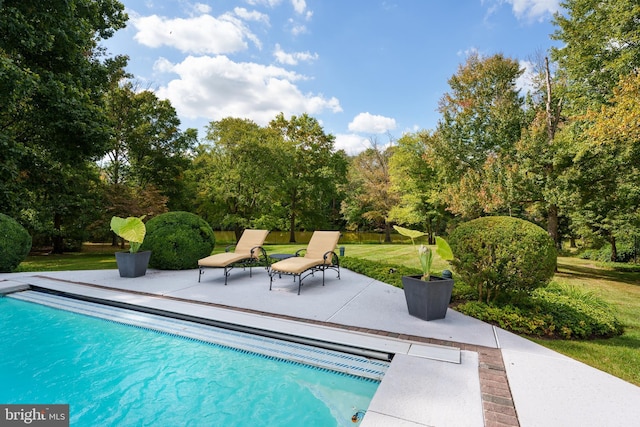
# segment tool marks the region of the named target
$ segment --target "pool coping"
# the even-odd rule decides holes
[[[403,290],[346,269],[341,269],[341,278],[328,277],[323,287],[321,277],[305,279],[302,295],[297,295],[297,283],[285,278],[274,283],[273,291],[269,291],[269,277],[265,270],[254,268],[252,278],[248,271],[235,270],[226,287],[222,271],[211,270],[199,284],[197,269],[176,271],[151,269],[141,278],[120,278],[116,270],[96,270],[19,273],[0,273],[0,288],[26,284],[54,283],[35,276],[41,275],[64,280],[115,287],[124,290],[146,291],[158,296],[181,297],[218,305],[223,308],[200,305],[200,309],[223,311],[230,316],[250,315],[256,318],[296,325],[309,325],[325,331],[359,332],[372,336],[411,340],[415,344],[429,343],[460,348],[462,364],[446,363],[398,354],[392,363],[397,369],[383,380],[376,395],[385,397],[372,402],[373,408],[363,422],[363,426],[458,425],[478,425],[569,426],[636,425],[640,415],[640,387],[544,347],[525,338],[449,309],[445,319],[427,322],[408,315]],[[449,414],[463,412],[458,404],[460,398],[474,402],[474,415],[469,423],[455,422],[449,419]],[[475,382],[464,396],[445,392],[458,389],[442,379],[449,378],[464,385]],[[121,294],[120,300],[134,301],[143,297],[139,295]],[[421,363],[418,376],[407,369]],[[435,393],[431,385],[443,388],[441,393]],[[378,404],[381,414],[373,411]],[[162,304],[173,304],[166,298]],[[466,369],[473,365],[473,372]]]
[[[420,391],[424,394],[442,395],[449,385],[437,383],[433,378],[442,378],[443,369],[448,369],[443,363],[465,365],[460,372],[452,371],[446,373],[447,381],[457,376],[462,377],[462,390],[456,390],[456,408],[465,407],[467,411],[457,411],[463,418],[459,421],[467,425],[502,426],[519,426],[518,420],[501,354],[499,349],[457,342],[328,322],[196,300],[64,279],[39,274],[33,276],[39,283],[32,285],[16,284],[12,286],[4,286],[5,290],[17,291],[32,288],[43,288],[101,299],[121,302],[135,296],[137,306],[175,312],[184,312],[211,317],[215,314],[216,319],[224,323],[237,324],[259,329],[276,330],[285,334],[302,336],[327,341],[353,345],[354,338],[358,343],[357,347],[370,349],[394,354],[392,365],[399,372],[397,384],[392,375],[384,378],[361,425],[366,427],[408,422],[420,424],[443,418],[450,422],[452,412],[432,407],[417,410],[403,407],[403,398],[398,396],[407,391],[406,365],[418,365],[420,370],[431,375],[423,380],[435,382],[437,389]],[[201,307],[209,313],[203,314],[193,308]],[[413,378],[416,374],[414,366],[409,374]],[[422,412],[429,412],[429,417],[424,420]],[[476,371],[470,374],[470,365]],[[424,401],[428,401],[430,396],[425,396]],[[178,306],[187,304],[181,310]]]

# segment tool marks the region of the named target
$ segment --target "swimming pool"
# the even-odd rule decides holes
[[[72,426],[116,425],[191,425],[236,426],[253,425],[304,426],[354,425],[350,419],[356,412],[366,410],[379,383],[375,380],[323,368],[318,360],[327,359],[329,364],[344,365],[344,371],[364,369],[371,378],[374,370],[384,374],[385,362],[374,361],[367,368],[358,367],[357,356],[285,342],[279,346],[272,338],[254,337],[234,331],[219,331],[209,326],[119,309],[120,317],[143,326],[137,327],[18,300],[14,298],[0,298],[0,322],[3,326],[0,345],[0,403],[70,403],[70,420]],[[286,356],[306,353],[316,366],[302,364]],[[213,344],[216,334],[227,334],[235,349],[227,343]],[[90,311],[104,308],[87,302]],[[171,331],[183,331],[187,337],[180,336]],[[159,328],[162,332],[152,331],[149,327]],[[264,353],[258,355],[251,348]]]

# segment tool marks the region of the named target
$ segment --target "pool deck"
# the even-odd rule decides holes
[[[449,309],[445,319],[426,322],[408,315],[402,290],[341,268],[341,280],[330,270],[323,288],[320,276],[306,278],[301,294],[297,296],[297,285],[288,275],[274,281],[273,291],[269,291],[269,277],[263,268],[253,269],[253,277],[241,269],[233,270],[225,287],[222,270],[208,269],[198,284],[198,270],[172,271],[149,270],[145,276],[137,278],[120,278],[116,270],[104,270],[0,274],[0,294],[35,286],[101,299],[190,315],[207,319],[381,352],[395,355],[369,407],[361,427],[391,426],[640,426],[640,388],[634,385],[510,333]]]

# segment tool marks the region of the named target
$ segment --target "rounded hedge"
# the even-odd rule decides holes
[[[479,218],[459,225],[451,234],[448,239],[454,255],[453,266],[462,279],[477,289],[479,299],[494,300],[502,291],[511,292],[530,291],[548,284],[556,269],[557,255],[554,243],[546,231],[534,224],[524,220],[511,217],[497,216]]]
[[[27,230],[14,219],[4,214],[0,214],[0,272],[11,272],[26,258],[30,251],[32,246],[32,239]]]
[[[187,212],[178,211],[165,213],[153,218],[146,223],[146,235],[140,250],[152,250],[149,266],[153,268],[169,270],[178,270],[196,268],[198,260],[210,255],[214,247],[215,239],[213,231],[209,224],[197,215]]]

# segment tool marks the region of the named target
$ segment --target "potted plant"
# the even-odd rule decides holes
[[[431,276],[431,267],[433,260],[433,254],[431,249],[425,245],[420,245],[417,250],[423,274],[418,276],[403,276],[402,281],[409,314],[424,320],[444,319],[449,304],[454,283],[449,270],[443,271],[443,277]],[[440,237],[436,237],[436,253],[445,260],[453,260],[453,255],[447,241]],[[415,239],[427,235],[422,232],[394,226],[397,232],[411,239],[413,245],[415,246]]]
[[[115,254],[119,272],[121,277],[137,277],[145,275],[148,264],[150,259],[151,251],[146,251],[138,252],[146,234],[146,228],[142,220],[145,216],[139,217],[134,217],[122,218],[115,216],[111,220],[110,226],[112,231],[121,238],[129,242],[129,251],[125,252],[116,252]]]

